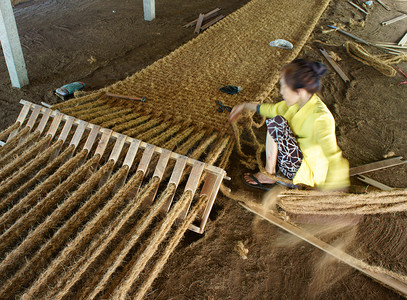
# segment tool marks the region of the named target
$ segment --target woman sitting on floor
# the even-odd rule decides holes
[[[255,111],[259,114],[266,117],[267,132],[266,143],[266,164],[265,169],[270,175],[275,175],[277,166],[283,175],[292,180],[294,184],[300,184],[329,190],[346,188],[349,184],[349,166],[347,160],[342,157],[342,153],[337,144],[335,132],[335,121],[330,111],[316,94],[320,89],[320,78],[325,74],[327,69],[325,65],[317,62],[309,62],[302,59],[297,59],[282,68],[280,82],[280,93],[285,100],[277,103],[244,103],[234,107],[230,116],[230,121],[234,123],[244,111]],[[259,172],[255,174],[245,173],[244,179],[248,185],[263,189],[269,189],[277,181],[271,176]]]

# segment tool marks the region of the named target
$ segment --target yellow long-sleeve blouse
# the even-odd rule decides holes
[[[349,186],[349,165],[347,160],[342,156],[342,152],[337,144],[335,132],[335,121],[330,111],[317,95],[314,94],[301,109],[297,104],[291,106],[287,106],[286,102],[282,101],[274,104],[270,103],[261,104],[258,108],[259,114],[268,118],[271,118],[277,115],[283,116],[287,121],[297,139],[298,144],[303,154],[303,160],[299,169],[293,179],[293,183],[297,184],[301,183],[310,186],[316,186],[323,189],[340,189]]]

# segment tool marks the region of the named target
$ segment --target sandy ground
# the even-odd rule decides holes
[[[247,0],[156,1],[156,19],[152,22],[144,22],[141,2],[126,0],[101,1],[33,0],[16,5],[14,9],[31,85],[18,89],[11,87],[4,59],[0,58],[0,129],[4,129],[15,121],[20,109],[19,98],[38,103],[42,101],[52,104],[61,100],[54,95],[54,90],[61,85],[78,80],[85,82],[87,90],[94,90],[111,84],[149,65],[194,37],[193,29],[181,27],[202,13],[218,7],[227,15],[245,4]],[[316,298],[321,299],[398,299],[398,295],[349,267],[329,259],[311,245],[290,238],[271,224],[259,220],[231,200],[219,195],[205,234],[201,236],[189,233],[168,262],[163,272],[154,284],[147,299],[282,299]],[[341,60],[337,62],[351,79],[351,83],[344,83],[332,69],[324,81],[323,98],[333,113],[337,123],[338,142],[351,166],[377,161],[392,153],[397,156],[407,157],[406,129],[407,101],[407,84],[398,85],[407,79],[399,73],[394,77],[386,77],[376,70],[351,58],[342,45],[348,38],[337,32],[327,32],[327,24],[342,25],[344,29],[366,40],[396,42],[406,33],[407,19],[382,27],[380,23],[402,14],[397,10],[407,11],[406,1],[381,0],[393,10],[387,11],[376,2],[367,17],[344,1],[333,1],[321,19],[308,43],[302,52],[301,57],[324,61],[318,49],[323,46],[328,52],[333,51]],[[406,213],[376,216],[366,216],[356,229],[356,237],[346,250],[369,263],[385,267],[407,276],[407,239],[404,230],[407,224]],[[407,187],[407,165],[368,174],[372,178],[393,187]],[[233,155],[228,171],[233,180],[227,184],[235,191],[245,189],[240,179],[244,168],[237,164],[238,158]],[[340,244],[351,231],[347,230],[333,236],[323,236],[324,240]],[[235,248],[240,241],[248,251],[247,259],[243,258]],[[354,180],[353,185],[370,192],[375,189]],[[260,201],[262,194],[252,191],[252,196]],[[407,63],[401,63],[397,66],[407,72]],[[306,230],[314,230],[307,225]]]

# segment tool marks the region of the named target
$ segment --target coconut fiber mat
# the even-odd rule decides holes
[[[217,100],[230,107],[246,101],[264,101],[278,80],[281,67],[297,56],[330,0],[297,1],[253,0],[173,52],[144,69],[125,79],[103,89],[79,98],[58,104],[53,107],[66,114],[115,131],[163,147],[169,140],[181,135],[178,145],[183,141],[193,138],[195,133],[200,132],[200,142],[216,135],[216,140],[224,139],[222,152],[233,143],[230,138],[233,129],[228,121],[229,112],[218,110]],[[269,46],[269,42],[278,39],[286,39],[294,45],[292,50]],[[230,84],[244,88],[238,94],[232,95],[221,92],[218,88]],[[146,102],[107,96],[105,92],[118,95],[146,97]]]

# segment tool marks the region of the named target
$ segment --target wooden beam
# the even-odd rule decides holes
[[[365,183],[375,187],[381,190],[385,191],[389,191],[393,190],[393,188],[386,185],[375,180],[370,178],[363,175],[359,175],[358,174],[357,179]]]
[[[254,203],[240,203],[244,208],[286,231],[307,242],[325,252],[333,256],[346,264],[368,276],[382,284],[400,293],[405,296],[407,295],[407,284],[386,274],[377,271],[377,272],[371,270],[367,268],[365,263],[341,250],[330,245],[317,238],[308,232],[298,227],[292,225],[284,221],[267,211],[264,211],[261,205]]]
[[[330,56],[324,49],[320,49],[320,51],[322,54],[327,60],[332,67],[342,79],[345,82],[349,82],[350,80],[349,78],[343,71],[339,66]]]
[[[407,14],[402,14],[404,15],[401,15],[397,17],[387,21],[382,22],[381,25],[385,26],[401,20],[407,17]]]
[[[152,21],[154,18],[155,20],[155,0],[143,0],[144,18],[147,21]]]
[[[217,15],[220,10],[220,8],[217,8],[205,14],[204,17],[203,21],[205,21],[214,16]],[[182,27],[187,27],[185,28],[191,27],[197,24],[198,18],[185,25]]]
[[[217,16],[217,17],[213,19],[201,26],[201,30],[205,30],[206,29],[217,22],[225,17],[224,15],[221,15]]]
[[[404,46],[407,42],[407,31],[404,36],[402,38],[398,43],[398,46]]]
[[[367,164],[360,166],[351,168],[348,175],[353,176],[358,175],[378,170],[385,168],[391,167],[407,163],[407,160],[402,160],[402,157],[394,157],[396,158],[392,158],[372,163]]]
[[[195,30],[194,32],[197,33],[199,33],[201,30],[202,23],[204,18],[204,14],[200,14],[196,25]]]
[[[21,88],[29,83],[26,67],[16,24],[15,19],[10,0],[2,0],[0,3],[0,35],[1,43],[12,86],[14,87]]]
[[[384,4],[381,0],[377,0],[378,3],[382,6],[388,11],[392,10]]]

